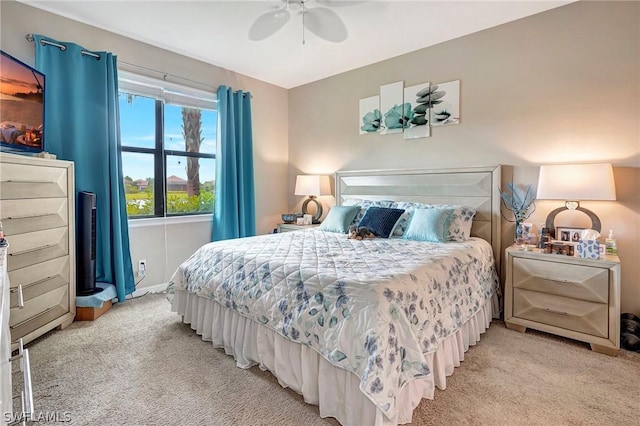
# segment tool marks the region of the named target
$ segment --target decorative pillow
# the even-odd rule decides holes
[[[360,208],[356,216],[353,220],[351,224],[354,225],[358,225],[369,207],[397,208],[397,203],[392,200],[372,200],[352,198],[346,200],[341,204],[344,206],[359,206]]]
[[[448,241],[449,224],[453,216],[453,209],[445,208],[429,208],[427,209],[414,209],[412,213],[410,222],[408,227],[404,233],[403,238],[411,240],[434,242],[444,242]]]
[[[360,227],[366,228],[378,237],[385,238],[389,237],[398,220],[404,211],[404,210],[392,208],[374,207],[369,207],[358,225]]]
[[[453,215],[449,222],[449,227],[447,235],[448,241],[464,241],[470,238],[471,227],[473,219],[477,211],[469,206],[428,204],[409,202],[398,202],[397,207],[405,210],[405,214],[400,218],[396,227],[393,232],[393,236],[402,236],[406,230],[411,218],[413,212],[417,209],[444,208],[453,209]]]
[[[412,202],[398,202],[397,208],[405,210],[405,211],[398,221],[392,235],[395,236],[403,236],[403,235],[407,228],[413,212],[416,208],[426,208],[430,205]]]
[[[471,236],[471,231],[473,219],[476,213],[476,210],[467,206],[462,206],[444,205],[438,207],[453,208],[453,214],[451,220],[449,221],[448,234],[447,236],[449,241],[463,241],[468,240]]]
[[[318,228],[320,230],[339,233],[346,233],[349,226],[359,210],[359,206],[333,206],[327,216]]]

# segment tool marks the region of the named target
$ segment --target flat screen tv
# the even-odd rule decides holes
[[[45,75],[35,69],[0,50],[0,151],[26,151],[39,152],[44,150],[44,135]]]

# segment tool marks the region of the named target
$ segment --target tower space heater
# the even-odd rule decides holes
[[[78,194],[77,215],[77,254],[76,261],[77,265],[76,288],[76,292],[77,296],[86,296],[95,294],[100,292],[104,289],[96,286],[96,194],[89,192],[80,191]]]

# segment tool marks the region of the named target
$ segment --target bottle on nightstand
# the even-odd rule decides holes
[[[605,240],[605,254],[608,255],[617,255],[617,244],[615,239],[614,238],[613,231],[609,229],[609,234],[607,238]]]

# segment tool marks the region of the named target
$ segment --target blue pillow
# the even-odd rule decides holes
[[[340,233],[346,233],[350,224],[355,217],[359,210],[359,206],[334,206],[329,212],[327,216],[318,228],[319,230]]]
[[[369,207],[366,211],[358,226],[366,228],[379,238],[388,238],[400,217],[405,211],[401,209],[376,207]]]
[[[403,236],[405,239],[432,242],[444,242],[448,241],[448,236],[449,224],[453,216],[453,209],[445,208],[429,208],[427,209],[415,209],[406,231]]]

